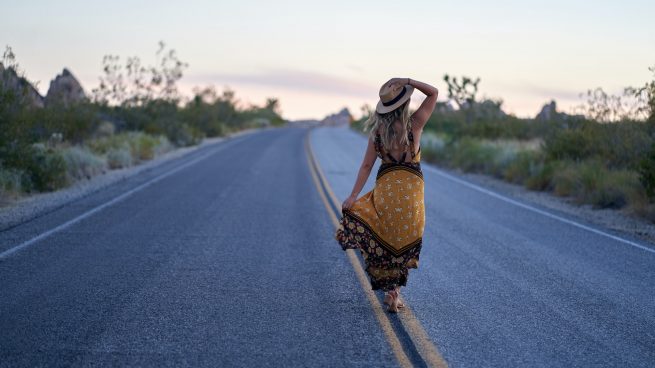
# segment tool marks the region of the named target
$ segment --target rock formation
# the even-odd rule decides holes
[[[548,121],[555,120],[558,114],[556,106],[556,102],[552,99],[551,102],[544,105],[538,114],[536,115],[535,120],[540,121]]]
[[[348,125],[353,121],[352,116],[347,108],[343,108],[342,110],[335,114],[329,115],[321,121],[322,124],[327,125]]]
[[[68,69],[64,68],[62,74],[56,76],[51,82],[45,98],[45,103],[47,106],[55,104],[60,104],[67,106],[82,101],[86,99],[86,95],[81,85]]]
[[[551,99],[551,102],[544,105],[538,114],[536,115],[535,120],[541,122],[554,121],[559,122],[563,122],[568,121],[572,119],[584,119],[584,115],[571,115],[561,112],[557,111],[557,106],[555,101]]]
[[[23,98],[23,102],[32,107],[44,107],[44,99],[32,85],[32,84],[23,77],[19,76],[14,69],[10,67],[6,68],[0,62],[0,88],[4,91],[13,91],[18,96]]]

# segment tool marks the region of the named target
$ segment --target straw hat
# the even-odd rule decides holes
[[[376,108],[376,112],[381,114],[391,112],[406,102],[411,96],[414,90],[414,87],[408,84],[402,85],[398,83],[386,83],[380,88],[379,95],[380,99],[377,104]]]

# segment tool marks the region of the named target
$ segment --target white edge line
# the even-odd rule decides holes
[[[525,204],[499,194],[448,174],[430,165],[424,165],[429,169],[441,176],[491,196],[517,206],[523,208],[577,227],[627,244],[655,254],[655,249],[650,248],[629,240],[607,233],[579,223],[553,214]]]
[[[151,185],[171,175],[208,157],[225,148],[229,143],[233,143],[237,141],[236,139],[231,139],[220,144],[219,147],[208,152],[200,156],[158,176],[92,209],[35,237],[0,253],[0,260],[4,259],[29,246],[90,216],[110,206]]]

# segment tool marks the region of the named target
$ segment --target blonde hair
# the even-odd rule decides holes
[[[369,135],[374,141],[376,133],[380,134],[383,147],[388,151],[389,150],[397,147],[396,142],[398,142],[397,136],[400,137],[399,143],[403,146],[409,146],[408,132],[411,128],[411,118],[408,99],[408,101],[391,112],[381,114],[375,111],[372,112],[367,120],[364,124],[364,131],[370,130]],[[401,132],[396,132],[393,124],[397,121],[401,121]]]

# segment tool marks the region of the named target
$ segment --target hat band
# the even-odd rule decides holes
[[[382,100],[382,105],[386,107],[390,106],[396,103],[397,102],[405,95],[406,91],[406,86],[403,86],[403,89],[401,93],[393,99],[387,102],[383,102]]]

